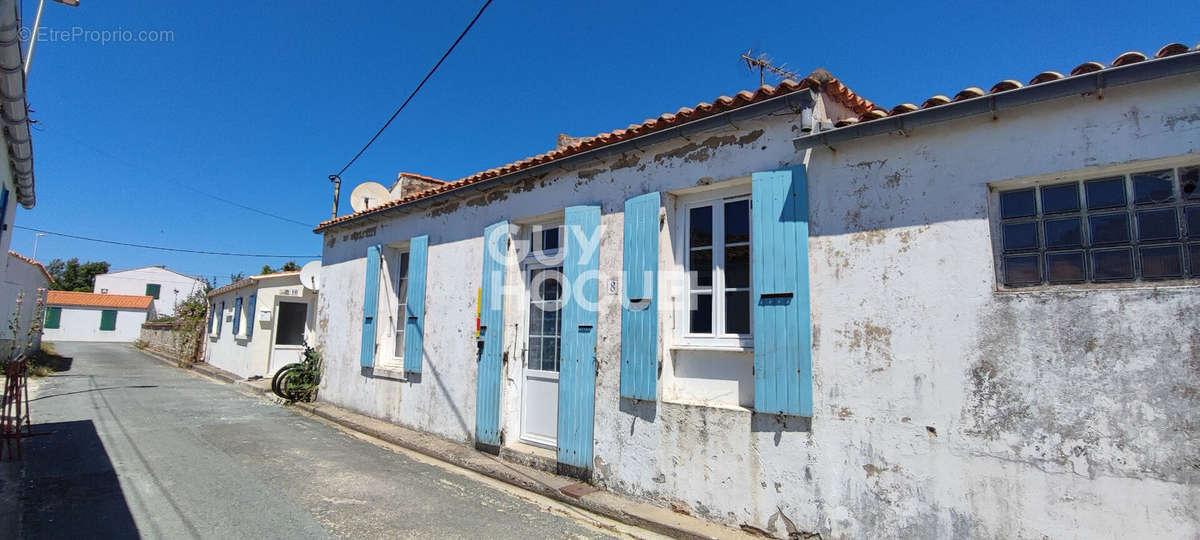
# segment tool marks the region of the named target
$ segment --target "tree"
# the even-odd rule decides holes
[[[245,274],[242,272],[238,272],[230,275],[230,279],[231,283],[235,283],[244,279],[245,279]]]
[[[64,262],[59,259],[54,259],[47,265],[47,269],[54,281],[50,286],[54,290],[85,292],[93,292],[95,275],[107,273],[109,269],[109,263],[104,261],[80,263],[78,258],[72,258]]]
[[[298,271],[302,268],[294,261],[289,261],[277,269],[273,269],[268,265],[264,265],[261,272],[262,275],[284,272],[289,272]]]

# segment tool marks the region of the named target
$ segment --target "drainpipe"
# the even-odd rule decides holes
[[[3,127],[3,138],[7,144],[9,156],[9,167],[12,173],[18,203],[27,209],[32,209],[36,204],[32,154],[32,144],[28,121],[24,74],[20,43],[20,25],[17,15],[17,2],[3,2],[4,7],[0,8],[0,123]]]

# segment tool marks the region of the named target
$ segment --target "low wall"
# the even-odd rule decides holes
[[[198,350],[197,344],[199,336],[198,330],[190,335],[185,330],[182,325],[174,322],[146,322],[141,327],[139,345],[156,352],[167,355],[181,362],[191,363],[196,361]]]

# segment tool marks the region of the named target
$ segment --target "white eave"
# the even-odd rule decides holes
[[[9,167],[12,174],[18,203],[27,209],[33,208],[36,203],[31,140],[20,37],[20,22],[17,11],[17,2],[3,2],[0,8],[0,122],[3,126],[3,136],[9,155]]]

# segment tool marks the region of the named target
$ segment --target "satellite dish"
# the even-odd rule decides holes
[[[355,212],[361,212],[371,208],[377,207],[391,200],[391,196],[388,189],[381,184],[374,182],[366,182],[355,187],[351,194],[351,206]]]
[[[300,280],[303,286],[308,289],[313,291],[317,291],[319,287],[319,275],[322,265],[321,261],[312,261],[307,263],[301,268],[300,275]]]

